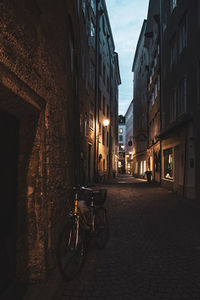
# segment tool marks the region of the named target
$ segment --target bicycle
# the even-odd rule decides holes
[[[108,220],[106,211],[104,204],[106,200],[107,192],[105,189],[95,190],[85,187],[75,187],[74,189],[75,193],[72,210],[68,216],[68,221],[60,233],[58,241],[57,254],[57,261],[59,270],[63,278],[67,281],[74,279],[81,269],[83,265],[87,250],[88,241],[92,238],[94,238],[96,245],[99,249],[103,249],[107,242],[109,234]]]

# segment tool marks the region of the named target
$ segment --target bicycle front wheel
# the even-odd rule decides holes
[[[79,225],[77,221],[73,222],[65,225],[59,236],[57,248],[57,257],[58,267],[61,274],[64,279],[64,280],[69,281],[73,279],[78,273],[83,265],[85,252],[84,241],[84,232],[80,226],[79,228]]]
[[[96,244],[97,248],[102,249],[106,246],[109,236],[109,227],[107,215],[106,210],[104,207],[100,207],[95,210],[95,224],[96,240]]]

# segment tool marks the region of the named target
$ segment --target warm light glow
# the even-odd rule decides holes
[[[106,119],[103,121],[103,124],[106,128],[109,124],[110,123],[108,119]]]

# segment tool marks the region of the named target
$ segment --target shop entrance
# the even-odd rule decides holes
[[[17,188],[17,176],[18,154],[18,147],[19,123],[17,118],[1,110],[0,111],[0,182],[0,229],[0,292],[15,278],[16,260],[16,232]]]

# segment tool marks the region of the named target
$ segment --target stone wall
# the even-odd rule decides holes
[[[62,1],[13,1],[3,0],[0,4],[1,15],[0,26],[0,109],[16,117],[20,124],[19,135],[18,168],[17,184],[18,188],[17,221],[17,250],[16,254],[17,276],[20,281],[36,281],[44,279],[49,270],[55,265],[55,251],[57,235],[69,208],[68,197],[63,193],[58,193],[57,189],[58,185],[65,185],[70,188],[75,181],[74,164],[77,160],[76,155],[78,150],[73,147],[78,145],[78,133],[79,127],[76,123],[79,109],[78,104],[78,96],[74,90],[74,81],[75,75],[70,67],[71,59],[70,55],[69,38],[70,27],[69,22],[69,15],[72,15],[74,32],[74,47],[75,49],[78,38],[77,18],[73,18],[76,13],[74,3],[67,4]]]

